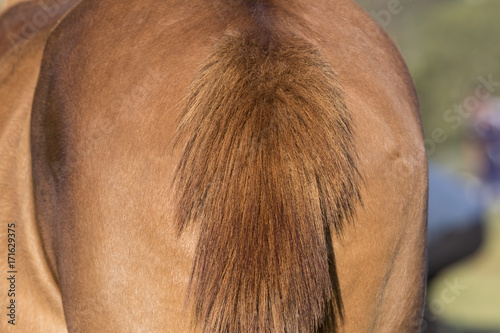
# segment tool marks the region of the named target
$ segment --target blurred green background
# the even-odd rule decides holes
[[[467,109],[468,97],[474,94],[476,88],[485,84],[481,81],[488,80],[493,95],[500,96],[500,0],[357,0],[385,30],[395,42],[407,63],[415,84],[419,98],[429,159],[463,179],[479,179],[476,159],[469,146],[468,132],[470,114]],[[435,311],[427,316],[439,324],[425,332],[467,333],[471,332],[500,332],[500,217],[497,200],[488,204],[485,220],[485,239],[477,252],[442,271],[430,284],[428,291],[428,308]],[[451,287],[455,283],[459,285],[458,289]]]
[[[469,93],[480,84],[479,77],[487,78],[491,76],[494,82],[500,82],[500,1],[495,0],[357,0],[380,24],[396,43],[406,62],[413,77],[419,98],[429,154],[431,159],[443,163],[453,170],[461,172],[467,170],[467,166],[460,151],[464,138],[465,121],[457,127],[456,122],[446,121],[444,117],[447,110],[453,110],[455,105],[461,105]],[[433,144],[429,141],[435,141],[431,135],[437,129],[442,129],[447,137],[446,141]],[[395,15],[390,12],[390,8],[397,8]],[[496,87],[499,91],[495,94],[500,96],[500,87]],[[381,12],[390,13],[389,18]],[[392,3],[400,3],[397,7]],[[448,112],[449,117],[454,115]]]

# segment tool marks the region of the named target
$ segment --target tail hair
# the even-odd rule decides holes
[[[188,292],[189,303],[193,308],[196,324],[205,332],[333,332],[344,314],[331,237],[341,232],[344,222],[352,219],[356,203],[360,201],[359,186],[360,176],[356,167],[351,117],[343,99],[341,87],[335,74],[316,48],[305,40],[293,37],[269,37],[265,42],[251,33],[234,33],[226,35],[218,42],[191,89],[177,134],[176,144],[183,142],[182,155],[175,174],[176,222],[180,234],[188,225],[199,225],[200,231]]]

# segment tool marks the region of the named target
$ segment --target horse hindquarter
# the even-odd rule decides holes
[[[58,28],[49,41],[36,97],[32,125],[37,219],[60,284],[69,331],[193,331],[192,322],[202,331],[236,329],[292,331],[334,328],[332,323],[323,326],[334,312],[341,332],[417,332],[423,300],[426,170],[417,102],[404,64],[386,36],[351,1],[319,1],[314,4],[257,1],[246,3],[120,1],[83,2]],[[340,195],[354,176],[351,162],[340,146],[357,156],[356,166],[363,179],[358,188],[364,205]],[[345,106],[354,127],[348,141],[341,141],[344,118],[332,119]],[[307,97],[313,91],[325,93],[325,104],[336,104],[321,124],[314,117],[324,116],[325,108]],[[340,237],[340,221],[344,221],[343,204],[355,206],[352,223],[344,223]],[[335,280],[340,286],[344,317],[327,303],[336,303]],[[181,116],[188,131],[180,131],[180,145],[173,148]],[[250,37],[224,44],[225,37],[234,33]],[[341,89],[341,104],[326,97]],[[334,249],[336,266],[332,268],[329,255],[328,244]],[[263,32],[268,26],[279,26],[278,33]],[[289,45],[289,36],[307,43]],[[188,210],[180,211],[177,192]],[[320,61],[312,61],[303,54],[317,54]],[[186,294],[194,304],[185,308]],[[234,53],[240,46],[249,54]],[[318,88],[317,82],[327,82],[326,88]],[[318,278],[310,272],[322,268]],[[226,61],[231,54],[238,62]],[[315,109],[310,115],[301,108]],[[229,81],[233,74],[241,79]],[[170,186],[177,181],[177,191]]]

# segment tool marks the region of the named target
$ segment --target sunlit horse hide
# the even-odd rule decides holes
[[[78,1],[65,1],[64,5],[52,6],[50,14],[46,13],[44,5],[53,3],[53,1],[33,1],[19,4],[9,8],[0,17],[0,202],[0,244],[6,255],[0,262],[1,277],[0,282],[2,313],[0,324],[0,332],[66,332],[60,291],[56,281],[48,266],[34,217],[33,190],[31,172],[30,135],[30,124],[31,106],[40,68],[43,50],[48,34],[69,8]],[[15,252],[7,258],[8,250],[12,249],[8,244],[8,233],[15,233]],[[34,23],[33,15],[45,16],[47,20]],[[13,281],[7,280],[12,275],[6,271],[17,271]],[[8,308],[13,304],[13,313]],[[9,260],[15,266],[9,267]],[[16,287],[11,287],[12,281]]]
[[[7,198],[26,215],[10,217],[29,224],[33,241],[18,239],[19,247],[33,248],[22,268],[36,271],[36,279],[22,282],[51,307],[36,302],[19,309],[20,321],[45,324],[44,332],[61,331],[63,319],[69,332],[419,332],[424,294],[427,181],[427,168],[417,99],[404,62],[388,38],[357,5],[348,0],[174,1],[100,1],[84,1],[67,15],[47,39],[29,127],[27,112],[9,127],[24,142],[8,149],[10,161],[23,164],[24,178],[12,184],[13,166],[1,171],[12,191]],[[28,130],[31,134],[33,190],[29,178]],[[36,227],[33,222],[31,192],[34,196]]]
[[[13,6],[18,3],[23,2],[22,0],[0,0],[0,13],[7,10],[7,9],[12,7]]]

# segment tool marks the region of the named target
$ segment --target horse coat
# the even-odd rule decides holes
[[[33,103],[30,123],[18,123],[19,129],[31,133],[31,155],[24,144],[24,163],[33,162],[32,181],[23,182],[24,198],[9,197],[14,203],[34,203],[34,215],[29,218],[18,217],[20,225],[34,220],[36,227],[31,231],[40,254],[27,267],[43,266],[29,285],[34,290],[50,290],[51,307],[42,317],[46,324],[71,332],[418,332],[420,325],[424,294],[427,179],[426,159],[416,95],[404,62],[385,34],[351,1],[143,1],[100,1],[83,1],[57,26],[47,41]],[[40,319],[24,309],[25,327],[34,327]]]

